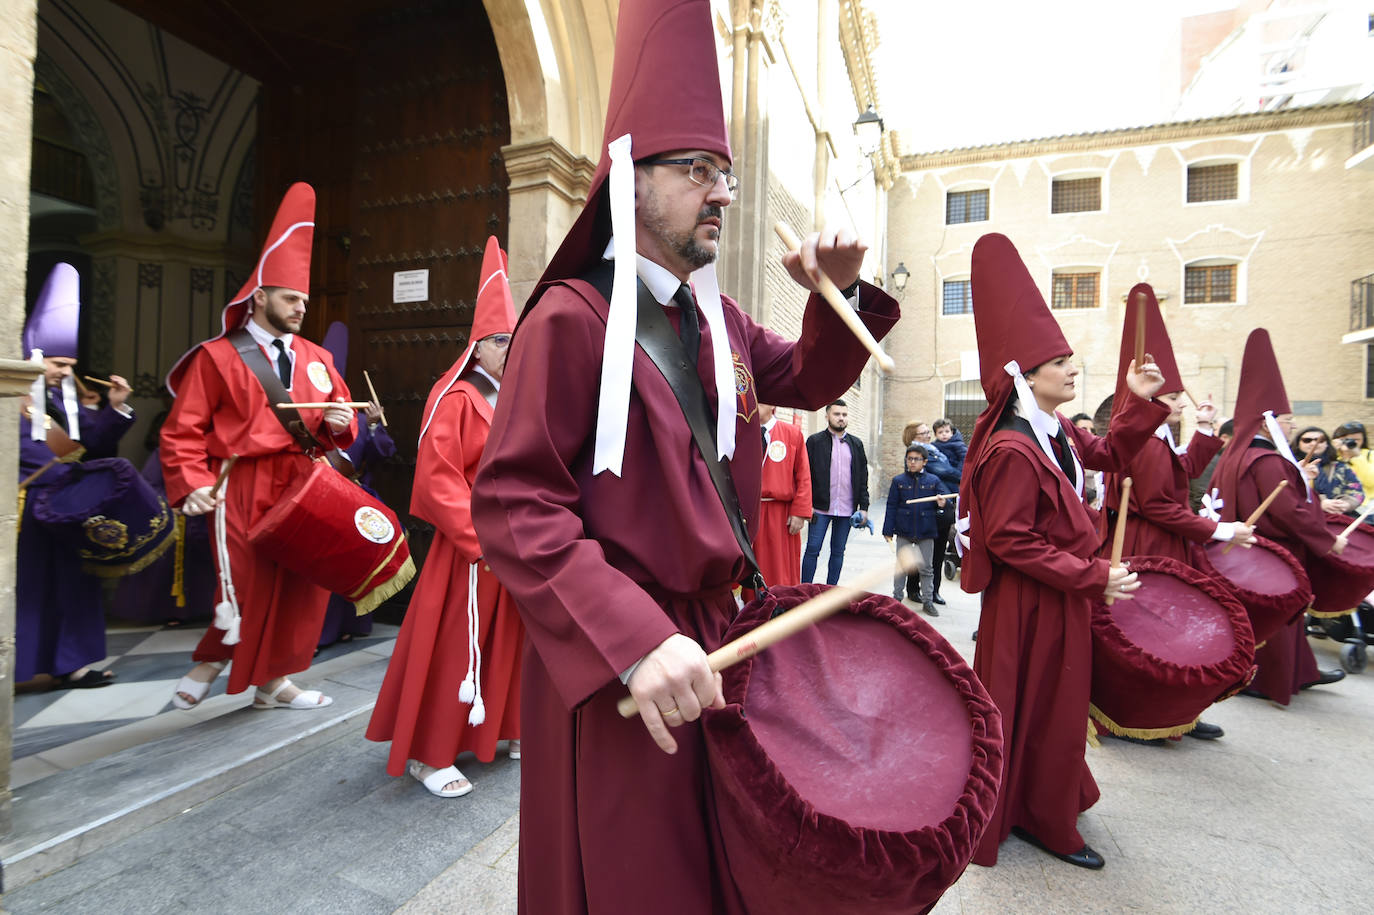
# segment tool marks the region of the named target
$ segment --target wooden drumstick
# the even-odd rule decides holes
[[[1132,481],[1131,477],[1127,477],[1122,480],[1117,523],[1114,531],[1113,544],[1110,564],[1111,568],[1117,568],[1121,566],[1121,559],[1124,548],[1124,539]],[[1106,605],[1110,606],[1115,602],[1115,597],[1106,597]]]
[[[1348,538],[1350,534],[1354,532],[1362,522],[1372,514],[1374,514],[1374,501],[1371,501],[1370,505],[1362,510],[1358,516],[1343,530],[1339,536],[1343,538]]]
[[[883,372],[889,374],[895,371],[895,362],[885,352],[830,278],[821,271],[818,282],[820,293],[831,306],[849,329],[873,356]],[[800,241],[785,223],[780,221],[775,223],[775,231],[790,251],[795,252],[800,249]]]
[[[231,454],[224,462],[218,477],[210,492],[209,496],[213,500],[217,498],[218,494],[226,481],[230,470],[239,458],[238,454]]]
[[[1146,337],[1146,324],[1147,298],[1143,292],[1136,295],[1137,318],[1135,332],[1135,364],[1138,372],[1144,364]]]
[[[115,385],[113,382],[95,377],[89,376],[82,376],[87,381],[107,388],[111,388]]]
[[[712,672],[718,672],[750,657],[786,638],[823,620],[870,593],[869,589],[891,582],[892,571],[884,566],[862,575],[851,585],[835,586],[760,625],[748,633],[711,652],[707,659]],[[920,554],[912,547],[905,547],[896,553],[896,562],[909,574],[914,574],[921,566]],[[624,696],[617,704],[617,710],[622,717],[632,718],[640,714],[634,696]]]
[[[18,485],[19,490],[24,490],[35,480],[58,463],[62,462],[62,456],[54,456],[28,476],[21,481]]]
[[[342,402],[287,402],[277,403],[276,407],[280,409],[295,409],[299,410],[310,409],[322,409],[335,406],[339,406],[356,410],[366,409],[368,402]]]
[[[1245,522],[1247,526],[1253,528],[1277,496],[1288,484],[1288,480],[1282,480],[1274,489],[1252,513]],[[1234,540],[1226,544],[1222,550],[1223,555],[1227,554],[1235,545]]]
[[[373,402],[378,404],[380,411],[380,420],[383,428],[388,428],[388,424],[384,408],[381,408],[380,401],[374,386],[367,371],[365,369],[363,373],[365,381],[367,385]]]
[[[952,498],[953,494],[939,494],[933,496],[923,497],[910,500],[906,500],[906,504],[914,504],[935,501],[942,498],[947,499]]]

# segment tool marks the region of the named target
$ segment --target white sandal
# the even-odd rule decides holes
[[[183,710],[189,710],[199,705],[203,700],[220,673],[227,666],[227,662],[204,662],[215,669],[215,676],[209,681],[198,681],[188,675],[184,676],[178,681],[171,701],[174,707]],[[181,697],[183,693],[194,698],[189,701]]]
[[[442,769],[437,769],[416,760],[410,760],[408,766],[409,774],[421,782],[424,787],[433,795],[444,798],[454,798],[463,796],[471,792],[475,786],[456,767],[451,765]],[[466,786],[455,789],[445,789],[446,784],[456,781],[467,782]]]
[[[260,710],[279,708],[298,710],[308,710],[322,708],[332,704],[332,698],[325,696],[318,690],[302,690],[290,701],[280,701],[276,697],[292,684],[290,680],[284,680],[271,694],[265,694],[260,688],[256,690],[252,708]]]
[[[515,760],[521,759],[521,742],[519,739],[509,740],[508,751],[508,755],[510,759]]]

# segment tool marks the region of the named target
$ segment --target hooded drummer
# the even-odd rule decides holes
[[[42,364],[44,373],[37,378],[20,421],[20,481],[26,491],[64,485],[66,467],[54,463],[60,456],[73,461],[85,454],[113,454],[135,415],[125,402],[131,390],[124,378],[112,375],[107,404],[100,408],[83,405],[73,373],[77,358],[80,306],[80,276],[73,266],[59,262],[47,276],[23,333],[24,357]],[[15,680],[22,683],[42,674],[54,676],[57,688],[89,688],[107,685],[115,678],[112,671],[96,671],[90,666],[107,656],[99,580],[82,573],[78,553],[49,536],[42,527],[27,517],[21,521],[17,547]],[[26,514],[33,514],[26,493]]]
[[[1101,868],[1104,859],[1086,843],[1075,826],[1078,815],[1098,800],[1098,789],[1084,757],[1091,682],[1091,601],[1101,597],[1127,598],[1139,585],[1133,572],[1096,556],[1098,518],[1083,502],[1084,469],[1120,470],[1168,416],[1169,407],[1151,399],[1165,381],[1153,363],[1128,367],[1128,395],[1104,439],[1076,427],[1056,409],[1076,397],[1072,350],[1012,243],[1003,235],[981,237],[972,251],[972,285],[982,384],[989,406],[978,418],[965,461],[959,527],[968,534],[960,584],[966,592],[984,592],[974,668],[1003,715],[1004,776],[995,814],[972,861],[988,867],[996,863],[999,845],[1011,832],[1072,865]]]
[[[192,654],[197,664],[178,684],[172,702],[179,708],[192,708],[204,699],[218,673],[233,659],[227,693],[238,693],[256,685],[254,708],[316,709],[332,701],[317,690],[300,690],[286,676],[309,667],[320,634],[329,594],[257,551],[248,539],[249,528],[286,494],[289,484],[312,462],[301,442],[307,432],[321,452],[350,446],[356,434],[353,410],[343,405],[299,411],[303,434],[290,434],[272,409],[263,383],[249,361],[266,359],[261,371],[273,374],[291,401],[345,403],[352,399],[327,350],[299,336],[307,302],[316,195],[307,183],[290,186],[279,208],[254,273],[223,312],[223,333],[184,354],[168,375],[167,386],[176,398],[161,432],[161,453],[168,501],[191,516],[215,512],[212,537],[220,580],[216,619]],[[239,458],[216,489],[223,465],[232,454]]]
[[[706,661],[737,609],[730,589],[743,578],[759,506],[762,451],[758,402],[813,410],[835,399],[857,378],[869,355],[817,294],[808,299],[799,343],[757,326],[717,285],[713,264],[737,186],[723,114],[712,12],[709,0],[623,0],[620,10],[603,152],[585,207],[538,284],[514,335],[487,448],[473,493],[473,518],[487,561],[517,601],[529,635],[522,686],[521,911],[539,913],[620,912],[698,913],[740,910],[710,810],[700,709],[724,702]],[[873,335],[883,337],[899,316],[896,301],[857,279],[866,247],[847,231],[812,236],[782,262],[794,280],[814,293],[820,269],[842,288]],[[707,461],[719,460],[732,476],[743,524],[736,528],[709,475]],[[685,397],[702,387],[697,438],[665,375],[678,377]],[[643,715],[626,721],[614,710],[627,685]],[[663,370],[650,358],[649,348],[665,357]]]

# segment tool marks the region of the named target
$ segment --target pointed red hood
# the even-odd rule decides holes
[[[1257,327],[1247,338],[1240,373],[1232,441],[1222,453],[1213,477],[1214,484],[1220,491],[1226,506],[1224,517],[1234,519],[1236,490],[1243,457],[1250,444],[1264,426],[1263,415],[1267,410],[1277,416],[1292,411],[1268,331]]]
[[[1164,385],[1155,396],[1183,392],[1184,388],[1172,346],[1155,293],[1150,284],[1140,283],[1133,287],[1128,295],[1119,358],[1118,376],[1113,404],[1114,417],[1130,394],[1126,381],[1129,364],[1135,357],[1137,336],[1140,325],[1140,313],[1144,311],[1145,331],[1144,352],[1153,357],[1165,379]]]
[[[308,294],[310,290],[310,270],[316,197],[313,187],[303,182],[297,182],[289,187],[279,206],[258,261],[242,288],[224,309],[222,315],[222,331],[215,339],[245,325],[250,313],[252,296],[261,287],[284,287]],[[166,387],[174,393],[186,359],[200,344],[196,345],[179,359],[168,374]]]
[[[623,0],[620,4],[612,78],[600,160],[589,189],[587,203],[548,265],[526,308],[534,304],[550,282],[579,276],[598,263],[611,236],[609,206],[606,183],[610,168],[609,142],[627,133],[632,135],[632,157],[637,161],[671,150],[700,149],[732,160],[725,120],[710,0]]]

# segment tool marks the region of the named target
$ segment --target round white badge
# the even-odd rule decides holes
[[[782,440],[773,440],[769,445],[767,455],[770,460],[774,462],[781,462],[786,458],[787,452],[787,446]]]
[[[310,362],[307,368],[307,375],[314,386],[323,393],[327,394],[333,391],[333,385],[327,368],[321,361]]]
[[[391,521],[381,512],[371,506],[364,505],[355,512],[355,526],[361,535],[369,541],[380,544],[389,543],[395,535],[395,528]]]

